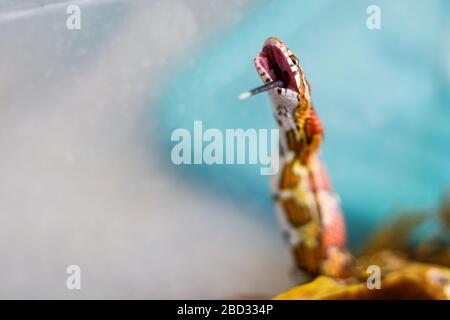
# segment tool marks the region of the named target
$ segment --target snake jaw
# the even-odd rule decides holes
[[[300,93],[300,72],[298,64],[291,57],[295,57],[283,42],[277,38],[271,37],[265,42],[262,50],[257,55],[254,60],[254,63],[258,74],[264,83],[267,83],[279,80],[283,81],[285,89],[291,90],[297,93]]]

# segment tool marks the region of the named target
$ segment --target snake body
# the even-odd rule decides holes
[[[311,274],[321,274],[343,278],[349,276],[351,258],[346,249],[346,230],[338,196],[334,193],[325,168],[318,156],[319,147],[323,137],[323,126],[312,104],[309,84],[297,58],[282,40],[271,36],[265,42],[262,49],[254,59],[255,67],[260,77],[265,84],[281,80],[284,86],[270,89],[268,93],[272,103],[274,115],[280,130],[280,163],[282,167],[279,174],[275,179],[274,197],[283,226],[289,237],[295,262],[298,268]]]

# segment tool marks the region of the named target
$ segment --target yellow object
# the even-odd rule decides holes
[[[319,276],[309,283],[295,287],[275,297],[276,300],[328,300],[333,299],[337,300],[360,299],[425,299],[450,300],[450,269],[429,264],[406,262],[405,265],[394,271],[388,273],[381,278],[381,289],[368,289],[366,282],[354,280],[340,280],[324,276]]]

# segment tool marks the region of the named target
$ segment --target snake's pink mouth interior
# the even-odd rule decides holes
[[[292,70],[290,65],[293,63],[284,55],[280,48],[274,45],[269,44],[265,46],[258,56],[258,60],[261,66],[264,70],[270,77],[272,81],[282,80],[285,88],[288,88],[298,92],[297,85],[295,79],[295,75]]]

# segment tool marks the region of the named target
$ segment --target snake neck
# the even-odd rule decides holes
[[[335,277],[344,278],[349,275],[351,258],[346,249],[346,235],[345,224],[340,206],[339,197],[334,193],[324,165],[319,158],[318,153],[323,134],[323,127],[314,109],[311,107],[307,114],[296,115],[301,121],[296,130],[292,129],[285,132],[282,147],[282,169],[280,174],[277,178],[275,196],[276,202],[282,223],[290,241],[295,262],[298,268],[312,274],[323,274]]]
[[[288,158],[297,158],[303,165],[307,166],[318,153],[323,136],[324,133],[322,124],[314,108],[310,105],[303,107],[301,103],[296,110],[294,116],[295,118],[296,128],[292,128],[288,130],[283,130],[281,148],[281,154],[284,155]]]

